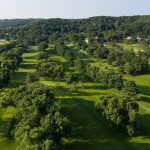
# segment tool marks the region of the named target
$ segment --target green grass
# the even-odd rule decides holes
[[[16,148],[16,144],[18,144],[11,139],[12,138],[7,138],[9,135],[10,130],[9,132],[9,130],[12,124],[12,120],[14,112],[14,108],[12,107],[8,107],[7,109],[1,108],[0,109],[0,150],[10,150],[8,149],[15,150]]]
[[[111,149],[118,150],[122,149],[124,150],[129,149],[146,150],[150,148],[150,137],[149,139],[150,132],[149,128],[150,122],[149,115],[150,115],[149,111],[145,110],[141,106],[138,117],[138,122],[140,126],[140,132],[141,130],[140,136],[129,137],[125,134],[110,127],[107,124],[103,119],[103,118],[98,115],[95,110],[95,105],[101,95],[116,92],[115,90],[107,90],[104,86],[97,83],[89,82],[82,82],[82,89],[76,87],[75,90],[68,90],[72,87],[66,86],[65,82],[53,81],[46,78],[41,78],[40,82],[47,85],[53,86],[55,92],[58,99],[61,99],[64,107],[64,111],[71,121],[72,125],[72,134],[68,139],[64,139],[65,145],[65,149],[68,150],[72,149],[75,150],[81,149],[84,150],[91,150],[107,149],[105,150]],[[86,55],[85,51],[81,50],[80,52],[75,50],[74,54],[75,54],[83,59],[83,61],[88,60],[89,63],[90,60],[98,66],[101,65],[97,61],[91,58],[87,57],[83,57],[83,54],[78,53],[83,53]],[[136,77],[128,77],[129,80],[135,79],[137,84],[138,79],[142,83],[138,83],[142,86],[143,80],[142,75],[140,80]],[[150,90],[150,85],[148,81],[147,86],[149,87],[146,89],[141,88],[145,91]],[[150,79],[150,75],[147,75],[147,78],[144,78],[145,82]],[[61,63],[63,58],[59,57]],[[60,86],[65,88],[61,89],[60,90]],[[56,55],[57,59],[56,63],[58,62],[58,58]],[[138,86],[141,94],[140,86]],[[142,99],[139,103],[143,103]],[[138,96],[140,97],[140,93]]]
[[[39,52],[37,47],[35,46],[34,46],[30,48],[29,52],[24,53],[23,56],[23,60],[24,60],[22,64],[21,64],[19,68],[15,73],[13,77],[13,78],[8,86],[3,93],[0,94],[6,94],[4,93],[8,91],[7,90],[18,87],[18,86],[26,84],[25,83],[25,81],[27,73],[30,73],[35,71],[36,65],[39,62],[36,60],[36,56],[37,56]],[[8,136],[10,133],[10,131],[9,131],[12,125],[14,111],[15,111],[13,107],[9,107],[6,109],[2,108],[0,104],[0,150],[15,150],[17,146],[18,143],[13,140]]]
[[[120,47],[121,46],[126,50],[131,50],[132,48],[135,52],[139,52],[138,51],[143,49],[142,46],[143,45],[137,44],[131,44],[119,43]]]
[[[85,50],[79,50],[75,45],[71,44],[67,45],[70,47],[75,56],[81,58],[79,59],[83,59],[81,60],[86,64],[91,64],[92,66],[99,67],[102,71],[115,70],[118,68],[114,66],[108,64],[106,60],[99,60],[95,58],[89,56]]]
[[[138,94],[140,101],[141,104],[150,109],[150,75],[148,74],[144,75],[136,76],[132,77],[134,76],[127,76],[125,77],[129,80],[132,80],[136,82],[137,85],[139,90],[139,94]]]
[[[136,53],[140,50],[144,50],[146,47],[143,45],[139,43],[131,44],[129,44],[122,42],[118,43],[114,43],[120,46],[125,50],[130,51],[132,48]],[[103,45],[107,46],[105,47],[112,49],[110,48],[115,48],[109,43]],[[148,47],[150,48],[150,44]]]
[[[41,83],[52,86],[55,93],[57,99],[62,101],[63,111],[68,117],[70,119],[72,126],[72,134],[67,138],[63,139],[64,147],[65,150],[101,150],[99,149],[108,150],[134,150],[132,149],[141,150],[146,150],[150,149],[150,112],[140,106],[140,112],[138,118],[138,122],[140,125],[140,129],[141,133],[140,136],[128,137],[126,134],[108,126],[107,122],[104,121],[102,117],[98,115],[95,109],[95,105],[101,95],[117,92],[115,89],[108,89],[104,86],[100,84],[84,80],[81,81],[81,83],[74,86],[66,85],[65,81],[56,81],[52,79],[48,78],[41,77],[39,81]],[[37,62],[36,57],[39,53],[37,47],[31,47],[31,50],[23,55],[24,61],[21,65],[19,69],[15,74],[13,79],[8,87],[9,88],[13,88],[25,84],[25,79],[27,72],[34,72]],[[0,132],[4,133],[0,137],[0,150],[15,150],[17,143],[10,139],[6,138],[14,112],[13,108],[9,107],[8,110],[0,108],[0,114],[1,118],[6,119],[7,122],[3,122],[4,126],[0,124]],[[135,80],[138,86],[140,93],[138,96],[140,100],[139,103],[149,108],[150,96],[150,76],[148,75],[134,77],[128,76],[124,77],[130,80]],[[96,66],[105,67],[107,66],[106,62],[99,63],[97,60],[89,57],[84,50],[77,50],[73,45],[69,45],[72,49],[75,55],[79,56],[85,63],[91,63]],[[72,69],[64,58],[53,54],[51,57],[52,61],[53,61],[64,66],[66,72],[72,72]],[[11,119],[8,122],[7,119]],[[111,66],[109,66],[111,70]]]
[[[38,48],[37,46],[34,46],[30,48],[32,50],[29,50],[29,52],[23,54],[23,62],[20,66],[19,69],[18,69],[13,77],[13,78],[8,86],[8,88],[14,88],[20,86],[18,85],[22,85],[25,84],[25,80],[27,73],[31,73],[35,72],[36,68],[36,66],[38,62],[36,58],[39,53]]]
[[[131,76],[125,77],[130,80],[134,80],[138,86],[139,92],[138,96],[139,98],[140,109],[138,118],[138,122],[140,126],[141,136],[134,137],[125,139],[123,139],[119,140],[121,144],[121,141],[124,140],[122,141],[128,140],[125,142],[127,142],[124,148],[128,147],[128,149],[132,149],[130,148],[132,147],[136,149],[146,149],[150,148],[150,112],[150,76],[149,74],[145,75],[142,75],[134,77]],[[98,67],[98,65],[101,69],[102,70],[106,69],[106,68],[115,70],[116,68],[117,67],[112,67],[110,66],[106,63],[101,61],[99,62],[94,60],[92,64]],[[137,51],[137,50],[139,47],[139,45],[131,45],[129,46],[134,47],[134,50]],[[87,52],[81,51],[79,52],[84,53],[86,53]],[[94,97],[95,94],[94,93],[92,97]],[[108,91],[105,93],[109,93]],[[99,98],[99,95],[95,95],[98,96]],[[89,93],[91,92],[90,90]],[[137,49],[135,49],[136,47]],[[144,109],[143,107],[144,105]],[[96,98],[95,99],[96,101]]]

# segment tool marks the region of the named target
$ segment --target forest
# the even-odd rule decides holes
[[[143,16],[109,17],[102,16],[83,19],[24,19],[0,20],[0,150],[57,150],[61,149],[68,150],[98,150],[102,149],[107,150],[111,147],[115,150],[146,150],[150,149],[150,92],[150,16]]]

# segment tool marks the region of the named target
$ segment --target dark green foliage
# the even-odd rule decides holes
[[[14,42],[13,40],[12,42],[5,44],[0,45],[0,53],[8,51],[12,49],[13,48],[15,48],[16,44],[15,40]]]
[[[127,81],[125,80],[123,84],[123,91],[128,95],[135,96],[138,92],[137,86],[136,85],[134,81]]]
[[[87,65],[86,68],[86,72],[85,73],[86,77],[87,77],[93,80],[98,82],[97,77],[98,72],[99,74],[99,68],[98,67],[94,67],[93,65],[93,67],[89,65]]]
[[[3,19],[5,20],[0,20],[0,28],[9,29],[9,28],[23,26],[29,24],[35,20],[36,19]]]
[[[111,72],[99,72],[96,77],[98,81],[102,83],[108,87],[109,88],[115,88],[119,90],[122,90],[123,83],[124,81],[121,74],[113,72],[114,71],[109,71]]]
[[[97,103],[96,108],[99,113],[113,126],[116,126],[120,128],[120,129],[124,129],[130,136],[135,135],[137,132],[136,113],[137,114],[139,105],[138,107],[137,101],[135,97],[132,97],[128,95],[106,95],[108,96],[104,96],[100,97],[100,101]]]
[[[3,55],[5,59],[13,60],[17,61],[15,62],[18,63],[18,64],[22,62],[22,55],[26,50],[24,47],[20,46],[16,46],[16,47],[4,53],[3,54]]]
[[[68,47],[63,44],[65,43],[57,43],[57,46],[55,48],[58,54],[59,55],[65,57],[66,60],[67,58],[67,62],[68,61],[70,65],[74,65],[75,56],[74,55]]]
[[[66,58],[70,65],[74,65],[74,58],[75,60],[74,55],[70,50],[67,50],[65,51],[63,56]]]
[[[56,78],[61,79],[64,77],[64,70],[62,65],[59,65],[53,62],[52,62],[48,59],[42,61],[38,64],[37,71],[37,75],[40,76],[45,76],[50,77],[56,79]]]
[[[107,72],[106,83],[108,88],[115,88],[119,90],[121,90],[123,85],[123,80],[122,75],[114,72],[109,72],[108,74]]]
[[[99,59],[103,59],[107,58],[107,56],[109,53],[109,49],[108,49],[105,47],[103,47],[105,46],[97,43],[96,44],[94,43],[89,43],[89,46],[87,47],[87,51],[91,56]]]
[[[148,72],[148,68],[149,70],[148,65],[148,60],[149,59],[145,58],[135,57],[137,58],[132,58],[134,59],[130,62],[125,64],[124,66],[124,70],[126,74],[135,75],[143,74],[144,73]]]
[[[23,150],[21,149],[32,150],[37,150],[35,149],[44,150],[42,149],[49,150],[53,149],[58,150],[61,146],[61,141],[62,137],[64,137],[69,133],[70,125],[70,124],[67,118],[62,115],[60,103],[56,102],[53,91],[49,87],[38,83],[34,83],[26,86],[22,86],[16,89],[11,90],[3,99],[3,106],[8,107],[6,106],[12,105],[10,106],[15,106],[16,110],[15,114],[15,118],[17,121],[17,123],[13,132],[15,139],[20,142],[18,149]]]
[[[17,68],[18,70],[19,65],[22,61],[22,55],[25,51],[26,50],[25,48],[20,46],[16,46],[16,47],[4,52],[3,53],[3,59],[0,64],[0,88],[1,88],[7,85],[9,82],[13,73],[14,73]]]
[[[47,50],[45,49],[49,47],[48,46],[47,42],[43,41],[45,42],[40,42],[39,45],[39,50],[42,51]]]
[[[123,81],[124,81],[121,74],[113,72],[113,71],[106,72],[100,71],[100,69],[98,67],[86,66],[86,76],[91,79],[97,82],[103,83],[105,85],[109,88],[115,88],[119,90],[121,90],[123,86]]]
[[[41,36],[37,36],[34,41],[35,44],[38,45],[39,45],[39,50],[41,48],[45,48],[49,45],[45,44],[48,43],[48,36],[44,35],[39,35]],[[41,46],[41,47],[40,48],[40,46]]]
[[[150,16],[142,16],[122,17],[106,17],[103,16],[99,17],[94,17],[86,19],[67,19],[44,19],[36,21],[31,24],[26,26],[20,30],[15,28],[7,31],[10,33],[12,37],[16,37],[19,39],[22,34],[24,34],[24,38],[28,40],[31,44],[37,37],[41,36],[42,37],[51,36],[55,33],[54,39],[59,37],[62,34],[74,34],[74,36],[72,36],[72,41],[78,41],[82,39],[83,38],[78,36],[79,33],[84,33],[91,37],[97,42],[110,41],[115,41],[113,42],[119,41],[128,36],[133,36],[131,35],[138,36],[142,36],[147,37],[150,33],[149,26],[150,28]],[[51,37],[51,41],[53,41],[53,38]]]
[[[38,79],[37,78],[35,73],[28,73],[26,77],[26,83],[29,84],[34,82]]]
[[[48,59],[49,55],[46,51],[39,53],[37,57],[37,59],[40,59],[38,60],[43,59]]]
[[[11,70],[8,68],[0,68],[0,88],[2,88],[8,84],[11,78]]]
[[[96,67],[88,66],[86,66],[86,71],[85,73],[86,77],[87,77],[95,81],[103,84],[107,86],[107,88],[114,88],[121,91],[121,90],[125,93],[129,95],[134,96],[138,93],[137,87],[135,83],[136,82],[124,80],[121,74],[119,73],[118,73],[111,71],[106,72],[100,71],[100,69]]]
[[[86,67],[85,69],[86,66],[80,58],[79,57],[74,61],[75,69],[76,71],[80,73],[85,73]]]
[[[109,55],[108,53],[107,59],[109,64],[112,64],[112,62],[116,62],[117,66],[119,66],[122,70],[122,72],[130,75],[135,75],[142,74],[148,71],[148,59],[149,58],[145,57],[145,53],[140,53],[140,55],[136,55],[134,51],[133,50],[129,51],[126,51],[121,48],[120,48],[116,50],[115,49],[111,49]]]
[[[69,74],[71,73],[67,74],[66,73],[65,80],[66,78],[66,83],[69,84],[71,84],[77,82],[78,78],[77,75],[73,74]]]

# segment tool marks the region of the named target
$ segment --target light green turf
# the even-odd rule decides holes
[[[128,138],[126,142],[127,142],[124,148],[133,149],[149,149],[150,147],[150,110],[149,112],[150,106],[150,75],[148,74],[146,75],[142,75],[134,77],[130,76],[124,78],[126,78],[130,80],[134,80],[138,86],[139,91],[139,95],[138,95],[140,102],[139,100],[140,108],[138,119],[138,122],[140,126],[141,136],[134,137],[132,138]],[[103,70],[103,66],[106,67],[106,66],[111,69],[117,69],[115,68],[110,66],[101,61],[100,62],[93,60],[95,61],[91,64],[95,64],[93,65],[98,66]],[[80,52],[86,54],[86,52],[82,50],[80,50]],[[138,48],[140,46],[136,45],[134,45]],[[93,93],[92,97],[95,97]],[[118,140],[121,142],[123,141]],[[130,46],[133,47],[133,45]],[[126,139],[125,137],[124,141]],[[86,59],[88,59],[87,57]]]
[[[68,45],[71,49],[75,56],[78,57],[83,60],[83,61],[86,65],[87,63],[92,65],[93,66],[98,67],[101,69],[99,70],[106,71],[111,70],[115,70],[118,68],[114,66],[108,64],[106,60],[99,60],[95,58],[89,57],[89,56],[85,50],[80,50],[76,48],[77,47],[72,44],[71,44],[69,45]]]
[[[139,92],[139,94],[138,95],[140,100],[140,104],[141,104],[149,109],[150,109],[150,75],[146,74],[148,75],[133,76],[135,77],[131,76],[126,76],[125,78],[129,79],[127,80],[131,80],[135,81],[138,86]]]
[[[38,62],[36,59],[37,56],[39,52],[38,49],[38,47],[34,46],[30,48],[29,52],[24,53],[23,56],[23,62],[20,66],[19,68],[14,75],[13,78],[7,88],[0,94],[5,94],[5,91],[6,93],[8,89],[11,89],[17,87],[21,85],[24,85],[25,83],[26,74],[29,72],[34,72],[36,67],[36,65]],[[9,130],[12,124],[12,120],[14,112],[14,108],[13,107],[9,107],[6,109],[2,108],[0,103],[0,150],[14,150],[16,149],[17,143],[11,139],[6,137],[8,137]]]
[[[124,42],[120,43],[114,43],[120,46],[125,50],[130,51],[132,49],[137,53],[140,49],[140,51],[145,49],[147,48],[143,45],[139,43],[132,44],[122,43]],[[112,48],[114,47],[109,43],[103,45],[107,46],[106,47],[111,49]],[[148,47],[150,48],[150,44]]]
[[[17,87],[20,85],[21,85],[25,84],[25,80],[27,73],[31,73],[35,72],[37,63],[38,63],[37,58],[38,53],[39,55],[38,47],[36,46],[34,46],[30,48],[29,52],[24,53],[23,56],[23,62],[20,66],[18,70],[16,72],[8,87],[8,88],[12,88]]]
[[[142,45],[138,44],[131,44],[119,43],[120,47],[121,46],[126,50],[131,50],[132,48],[135,52],[139,52],[138,51],[143,49]]]
[[[140,112],[138,116],[138,122],[140,126],[140,132],[141,130],[140,136],[132,137],[128,137],[123,133],[114,129],[109,127],[107,123],[96,113],[94,105],[98,100],[100,95],[104,95],[108,93],[118,92],[114,90],[108,90],[103,86],[97,83],[89,82],[82,82],[79,86],[75,86],[74,90],[72,90],[72,86],[68,86],[63,82],[55,81],[45,78],[40,78],[40,82],[47,85],[53,86],[58,99],[61,99],[64,107],[64,111],[71,121],[73,127],[72,132],[72,136],[68,139],[64,139],[65,143],[65,149],[70,150],[70,149],[77,150],[96,150],[103,149],[110,150],[108,149],[121,150],[119,149],[128,150],[136,149],[139,150],[146,150],[150,148],[150,138],[149,140],[150,131],[149,129],[150,121],[149,117],[150,115],[149,111],[145,110],[140,105]],[[92,60],[97,66],[101,65],[99,63],[92,59],[87,56],[83,57],[83,53],[86,55],[85,51],[81,50],[80,54],[77,50],[73,53],[80,57],[84,60]],[[141,80],[141,85],[143,77],[136,80]],[[148,83],[146,84],[149,85],[148,90],[150,89],[150,84]],[[134,77],[128,77],[128,79],[132,79]],[[148,77],[145,81],[150,78],[148,74]],[[139,103],[143,103],[142,99]],[[61,62],[62,58],[59,57]],[[139,90],[141,94],[141,89],[139,89]],[[57,60],[56,62],[58,62],[58,58]],[[73,45],[68,45],[71,46]]]
[[[63,139],[64,145],[64,150],[127,150],[146,150],[150,149],[150,138],[149,140],[150,132],[149,128],[150,122],[150,112],[141,107],[140,108],[140,113],[138,117],[138,121],[141,128],[141,132],[140,136],[132,137],[128,137],[123,133],[115,129],[108,126],[107,122],[104,121],[103,118],[98,115],[94,107],[100,96],[104,94],[118,92],[113,89],[108,90],[105,86],[99,84],[84,80],[81,81],[81,83],[74,86],[66,85],[65,81],[54,81],[53,79],[41,77],[39,81],[41,83],[52,86],[55,93],[57,99],[62,100],[63,110],[68,117],[71,121],[72,127],[72,133],[67,139]],[[23,54],[24,61],[20,68],[16,73],[13,80],[9,86],[9,88],[15,87],[21,85],[25,83],[25,77],[27,72],[33,72],[37,63],[36,56],[38,53],[37,47],[32,47],[32,50],[27,53]],[[137,84],[139,84],[140,95],[141,101],[139,103],[143,104],[145,107],[149,107],[149,102],[150,78],[148,74],[144,76],[132,77],[125,77],[131,80],[135,80]],[[74,54],[82,58],[85,63],[92,63],[97,66],[101,65],[96,59],[93,59],[88,56],[85,51],[81,50],[79,51],[73,47],[73,43],[68,46],[71,47],[74,52]],[[61,64],[65,67],[65,71],[69,72],[73,71],[65,59],[59,56],[53,55],[51,57],[54,62]],[[1,141],[0,146],[3,144],[4,149],[5,150],[14,150],[17,143],[13,142],[10,140],[6,139],[6,133],[5,137],[1,137]],[[141,97],[144,96],[148,97],[146,103]],[[12,118],[12,114],[5,110],[9,114],[4,115],[6,117],[10,115]],[[4,114],[4,110],[1,109],[0,113]],[[9,129],[9,125],[5,130],[5,133]],[[102,62],[102,65],[105,63],[107,62]],[[3,148],[0,147],[1,150],[3,150]],[[12,109],[11,107],[7,109]],[[20,79],[20,81],[17,80]]]

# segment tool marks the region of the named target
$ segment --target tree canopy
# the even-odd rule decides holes
[[[13,134],[16,140],[20,141],[21,143],[18,149],[37,150],[37,149],[44,150],[57,149],[61,147],[61,141],[62,137],[64,137],[69,133],[70,125],[69,120],[62,114],[61,109],[60,103],[55,100],[55,97],[53,92],[51,88],[47,86],[37,83],[36,83],[24,86],[20,86],[19,88],[11,90],[3,99],[2,105],[5,107],[10,106],[15,106],[16,109],[15,114],[15,118],[17,122],[13,131]]]

